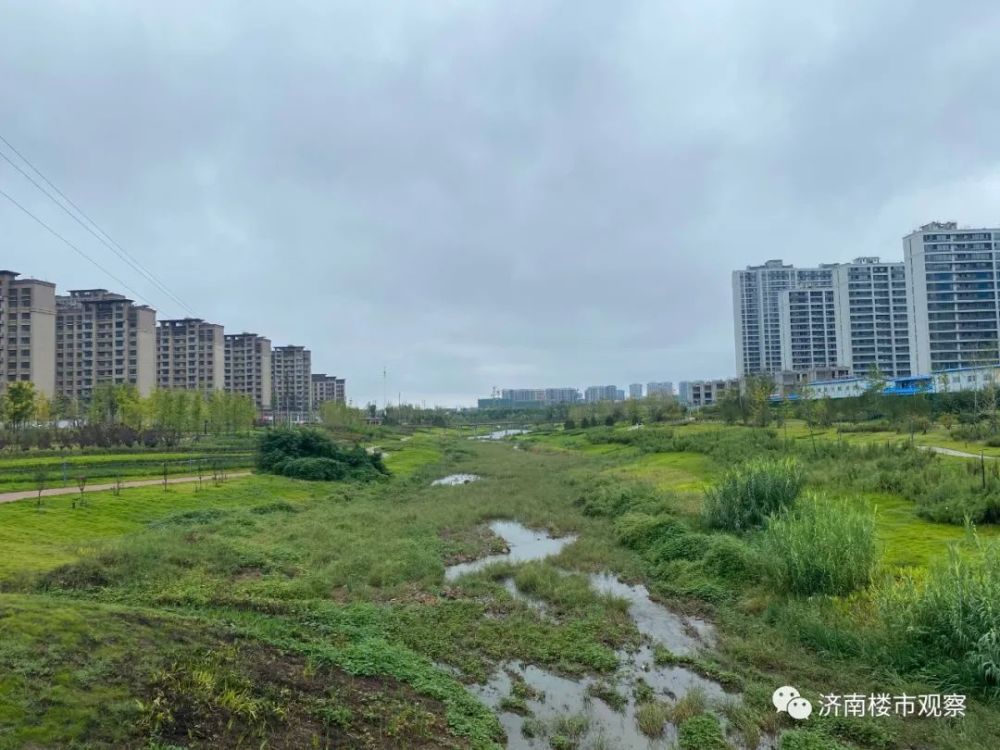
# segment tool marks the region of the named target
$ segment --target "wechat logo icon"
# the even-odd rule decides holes
[[[791,686],[783,686],[775,690],[772,696],[772,702],[778,712],[787,712],[790,717],[796,720],[805,720],[812,714],[812,703],[806,699],[801,697],[799,691],[795,688]]]

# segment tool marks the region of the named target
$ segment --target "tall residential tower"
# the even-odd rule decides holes
[[[271,341],[267,338],[254,333],[224,334],[225,361],[224,372],[225,387],[227,391],[252,397],[258,412],[270,411],[272,404],[272,356]]]
[[[88,401],[94,388],[104,385],[133,385],[142,396],[148,396],[156,384],[156,312],[146,305],[136,305],[130,298],[102,289],[70,290],[69,295],[56,297],[56,390],[60,397]]]
[[[835,264],[823,264],[816,268],[796,268],[779,260],[769,260],[759,266],[749,266],[744,270],[737,270],[732,272],[736,363],[739,377],[782,370],[782,358],[780,312],[780,293],[787,290],[818,288],[829,288],[832,284],[832,269]]]
[[[903,238],[906,284],[912,327],[908,334],[914,372],[925,373],[998,362],[998,337],[1000,326],[1000,228],[958,228],[956,222],[930,222]]]
[[[901,262],[883,262],[877,257],[858,257],[851,263],[839,264],[833,272],[837,333],[837,363],[848,368],[856,375],[864,375],[875,366],[887,377],[904,377],[913,374],[910,351],[908,310],[905,265]]]
[[[18,272],[0,270],[0,361],[0,392],[11,382],[28,381],[34,383],[37,392],[52,398],[55,392],[55,336],[56,316],[55,283],[33,279],[18,279]]]
[[[161,388],[176,388],[206,391],[223,390],[225,381],[225,350],[223,325],[209,323],[199,318],[187,318],[160,321],[157,330],[157,385]]]

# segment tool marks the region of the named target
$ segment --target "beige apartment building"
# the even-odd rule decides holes
[[[206,392],[223,389],[225,384],[225,353],[224,330],[222,325],[209,323],[198,317],[160,321],[156,330],[157,352],[157,387],[196,390]]]
[[[345,403],[345,379],[330,375],[320,373],[312,374],[312,408],[318,410],[322,404],[328,401],[332,401],[340,403]]]
[[[307,419],[312,409],[311,351],[301,346],[290,345],[272,348],[272,386],[274,394],[272,401],[275,419],[285,419],[290,421]]]
[[[259,412],[270,411],[272,404],[272,352],[270,339],[253,333],[225,334],[225,387],[227,391],[252,397]]]
[[[37,391],[49,397],[55,395],[55,346],[56,312],[55,283],[33,279],[19,279],[17,272],[0,270],[0,329],[3,333],[0,343],[0,391],[9,383],[17,381],[32,381]]]
[[[131,299],[104,289],[70,290],[69,295],[56,296],[55,351],[57,396],[88,401],[94,388],[103,385],[134,385],[142,396],[148,396],[156,384],[156,311],[145,305],[136,305]]]

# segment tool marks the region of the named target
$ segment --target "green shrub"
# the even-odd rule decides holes
[[[696,533],[682,533],[657,539],[651,544],[644,553],[644,557],[653,564],[678,559],[697,560],[702,558],[709,546],[711,538],[707,535]]]
[[[760,562],[754,549],[736,537],[722,534],[710,536],[707,550],[704,554],[703,561],[703,568],[708,572],[728,580],[738,582],[751,580],[757,578],[760,571]]]
[[[259,441],[256,467],[265,472],[304,479],[319,481],[349,479],[371,480],[388,473],[379,453],[369,454],[358,445],[349,448],[339,445],[323,431],[311,428],[280,428],[266,431]]]
[[[657,503],[659,497],[655,489],[647,484],[636,482],[623,482],[617,481],[613,483],[598,484],[587,490],[576,502],[584,514],[590,516],[615,517],[640,506],[646,506]]]
[[[741,532],[762,526],[770,515],[781,512],[792,504],[803,486],[805,477],[802,467],[793,459],[779,459],[757,458],[746,462],[727,471],[719,482],[706,492],[703,514],[708,525],[715,528]]]
[[[1000,693],[1000,554],[1000,541],[983,541],[970,530],[970,539],[963,545],[953,545],[946,560],[931,566],[924,578],[911,574],[898,581],[886,583],[875,595],[887,633],[899,635],[898,647],[895,651],[897,663],[904,668],[925,668],[929,656],[939,662],[950,681],[962,685],[975,685],[995,695]]]
[[[714,715],[705,713],[689,718],[681,724],[678,730],[678,744],[681,750],[728,750],[729,746],[724,738],[721,726],[718,720]]]
[[[813,495],[807,498],[785,516],[775,517],[770,521],[762,542],[765,557],[772,579],[777,587],[787,592],[805,595],[821,594],[844,595],[866,586],[871,582],[878,560],[876,544],[874,515],[843,501],[834,501]]]
[[[615,521],[614,530],[618,541],[625,546],[638,550],[646,549],[656,541],[679,535],[686,532],[684,524],[671,516],[663,515],[652,515],[644,513],[627,513]]]
[[[781,736],[780,750],[848,750],[844,745],[834,740],[827,734],[821,731],[812,731],[804,729],[796,729],[783,732]]]
[[[348,469],[346,464],[329,458],[303,457],[280,462],[281,474],[288,477],[316,481],[331,481],[345,479]]]

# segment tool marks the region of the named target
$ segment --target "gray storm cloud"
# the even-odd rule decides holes
[[[623,3],[565,1],[256,3],[0,2],[0,132],[202,317],[313,349],[315,368],[347,377],[354,401],[382,400],[382,366],[388,367],[390,394],[428,403],[468,403],[494,386],[547,386],[710,377],[734,373],[729,271],[773,257],[803,265],[873,254],[901,258],[900,237],[919,223],[941,218],[968,224],[1000,224],[1000,96],[1000,6],[989,1],[954,4],[885,2]],[[73,288],[116,285],[1,198],[2,266]],[[0,162],[0,186],[132,286],[166,318],[184,313],[65,217],[7,164]]]

